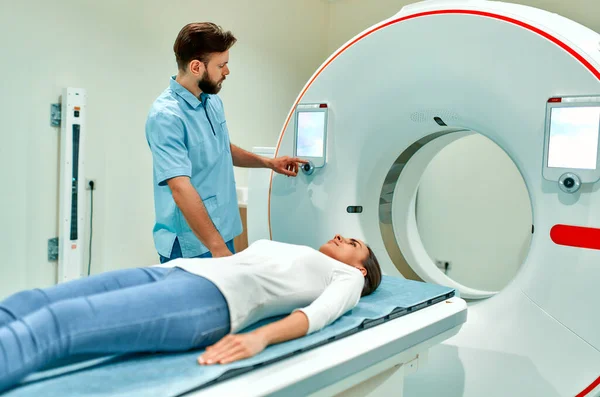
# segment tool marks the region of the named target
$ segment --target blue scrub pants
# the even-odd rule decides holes
[[[59,284],[50,288],[29,290],[16,293],[0,303],[0,392],[18,383],[22,378],[51,364],[55,361],[82,354],[119,354],[139,352],[174,352],[206,347],[216,342],[230,332],[229,311],[225,298],[214,284],[206,279],[177,268],[148,267],[127,269],[109,272]]]

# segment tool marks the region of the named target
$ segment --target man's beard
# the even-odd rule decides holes
[[[207,94],[217,94],[222,88],[221,84],[225,77],[223,79],[216,83],[210,80],[207,72],[205,71],[202,76],[198,83],[198,87],[199,87],[201,91]]]

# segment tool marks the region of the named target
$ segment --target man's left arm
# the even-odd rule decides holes
[[[240,167],[251,168],[271,168],[271,164],[273,159],[262,157],[238,147],[236,145],[230,144],[233,161],[234,166]]]
[[[253,153],[247,151],[232,144],[230,144],[232,157],[234,166],[249,168],[267,168],[271,169],[275,172],[289,176],[296,176],[298,172],[299,168],[298,164],[305,164],[307,161],[297,158],[293,158],[286,156],[271,159],[259,156]]]

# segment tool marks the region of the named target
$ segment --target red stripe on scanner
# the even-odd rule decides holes
[[[595,228],[567,225],[554,225],[550,232],[550,237],[555,244],[580,248],[600,250],[600,229]]]
[[[598,377],[593,383],[576,396],[577,397],[585,397],[599,385],[600,385],[600,377]]]

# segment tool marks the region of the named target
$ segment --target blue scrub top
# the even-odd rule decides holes
[[[174,200],[166,180],[179,176],[187,176],[199,194],[216,228],[226,242],[241,234],[242,226],[238,206],[229,136],[222,101],[217,95],[201,94],[200,100],[177,82],[173,76],[170,81],[170,85],[153,103],[146,122],[146,136],[153,158],[154,197],[156,222],[153,231],[154,242],[158,253],[165,257],[170,257],[175,238],[179,240],[183,257],[194,257],[210,251],[194,234]]]

